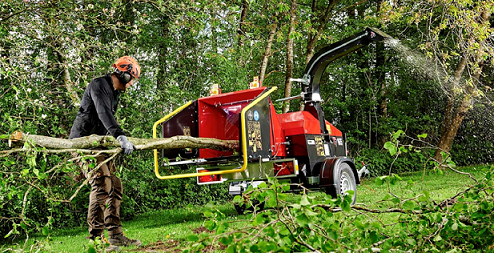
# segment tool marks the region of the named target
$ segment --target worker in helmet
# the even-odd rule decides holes
[[[113,66],[113,72],[101,77],[93,79],[87,87],[81,101],[80,107],[70,132],[70,139],[93,135],[111,135],[119,141],[124,153],[129,156],[134,150],[134,146],[127,138],[124,132],[115,119],[115,115],[117,108],[120,94],[135,83],[141,74],[141,69],[136,60],[129,56],[123,56],[116,61]],[[117,246],[141,245],[141,241],[130,239],[124,236],[120,219],[120,207],[123,191],[121,180],[114,175],[116,167],[113,161],[103,164],[108,157],[100,155],[96,157],[96,164],[101,166],[91,174],[89,181],[91,188],[87,220],[89,226],[90,240],[102,235],[105,228],[108,232],[110,245]],[[83,173],[87,178],[91,170],[88,166],[88,162],[80,161]]]

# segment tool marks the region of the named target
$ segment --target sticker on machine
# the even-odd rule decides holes
[[[341,145],[339,146],[343,145],[343,139],[341,138],[337,138],[338,145]]]
[[[252,111],[248,111],[247,114],[247,119],[250,121],[254,120],[253,119],[253,112]]]
[[[254,111],[254,115],[253,116],[255,121],[258,121],[260,117],[259,113],[256,109],[256,111]]]
[[[316,149],[317,155],[320,156],[325,156],[325,153],[323,143],[323,138],[321,136],[317,136],[316,138],[315,136]]]
[[[255,154],[258,150],[262,150],[262,138],[261,131],[260,122],[256,122],[251,121],[247,122],[248,138],[248,145],[252,150]]]

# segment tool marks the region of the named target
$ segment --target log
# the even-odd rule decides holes
[[[27,144],[34,147],[42,147],[47,149],[66,150],[82,149],[115,148],[121,147],[118,140],[111,136],[90,135],[90,136],[72,139],[64,139],[51,137],[47,136],[28,134],[16,131],[9,138],[9,147],[16,143],[22,145]],[[136,150],[167,149],[192,148],[206,148],[218,150],[233,150],[238,148],[238,140],[223,140],[211,138],[200,138],[188,136],[175,136],[168,138],[163,138],[149,139],[128,137],[128,140],[134,144]]]

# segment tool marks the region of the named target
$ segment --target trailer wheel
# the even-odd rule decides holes
[[[240,205],[236,203],[234,203],[235,210],[236,210],[239,215],[240,215],[244,214],[246,206],[244,203],[244,205]]]
[[[353,190],[354,193],[352,199],[352,204],[356,203],[357,191],[357,186],[355,176],[350,166],[346,163],[342,163],[338,172],[334,179],[336,183],[337,181],[336,187],[329,187],[326,192],[331,195],[335,199],[338,195],[345,194],[349,190]]]

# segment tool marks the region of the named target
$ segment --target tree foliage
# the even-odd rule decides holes
[[[450,151],[453,141],[464,118],[475,103],[484,98],[486,90],[490,90],[490,86],[483,85],[483,69],[487,66],[492,66],[493,43],[490,37],[493,31],[490,21],[494,6],[494,1],[447,1],[404,1],[394,6],[390,5],[388,11],[387,16],[391,22],[403,16],[410,28],[418,32],[422,41],[417,46],[433,61],[429,61],[428,68],[424,68],[422,74],[437,81],[447,97],[443,120],[441,127],[441,136],[436,153],[436,159],[440,159],[440,151]]]

